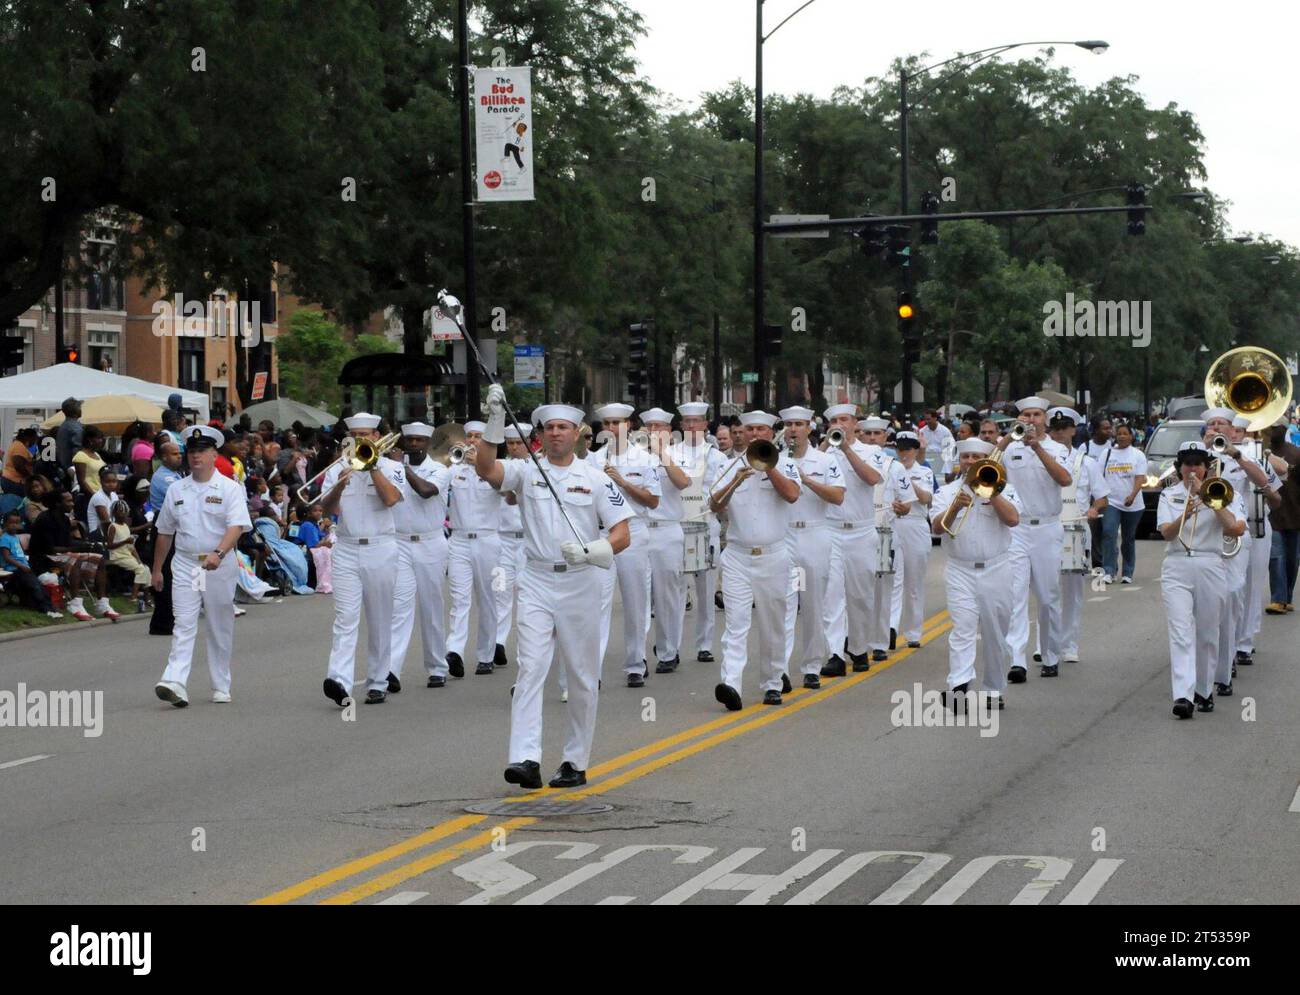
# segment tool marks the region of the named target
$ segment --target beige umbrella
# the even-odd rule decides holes
[[[132,422],[139,421],[152,425],[161,424],[162,409],[146,399],[131,395],[103,395],[86,399],[82,404],[82,423],[89,425],[95,425],[103,430],[106,435],[120,435]],[[43,430],[55,428],[64,422],[64,413],[59,412],[42,423]]]

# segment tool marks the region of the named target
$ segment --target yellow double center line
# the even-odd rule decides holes
[[[504,799],[509,803],[533,801],[552,793],[567,801],[596,796],[626,785],[671,764],[690,757],[806,709],[880,674],[916,651],[907,647],[871,670],[838,679],[819,690],[797,689],[786,697],[784,706],[776,710],[759,704],[684,730],[590,768],[589,777],[604,779],[575,791],[547,788]],[[252,904],[281,904],[291,902],[489,821],[489,815],[465,814],[444,822],[403,841],[338,866],[259,899]],[[507,818],[469,837],[450,844],[319,902],[326,905],[351,904],[392,888],[409,879],[488,846],[509,832],[538,822],[536,817]],[[946,609],[926,620],[921,641],[923,646],[940,637],[952,626]]]

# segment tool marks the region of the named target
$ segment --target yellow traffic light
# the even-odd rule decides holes
[[[914,310],[912,305],[907,303],[901,303],[898,308],[898,316],[902,319],[911,319],[914,315]]]

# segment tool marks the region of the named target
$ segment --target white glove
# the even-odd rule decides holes
[[[493,383],[488,390],[486,404],[488,411],[488,416],[483,434],[483,440],[493,445],[504,443],[505,411],[505,394],[503,389],[500,385]]]
[[[573,565],[588,563],[603,569],[608,569],[613,565],[614,552],[610,543],[604,539],[598,539],[587,543],[587,552],[583,551],[582,545],[576,542],[566,542],[561,544],[561,550],[566,561]]]

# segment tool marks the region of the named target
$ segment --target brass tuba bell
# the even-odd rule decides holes
[[[1259,431],[1272,425],[1290,404],[1293,388],[1292,379],[1282,360],[1271,351],[1253,346],[1245,346],[1230,350],[1217,358],[1209,369],[1204,382],[1204,393],[1207,407],[1225,407],[1251,419],[1246,431]]]

